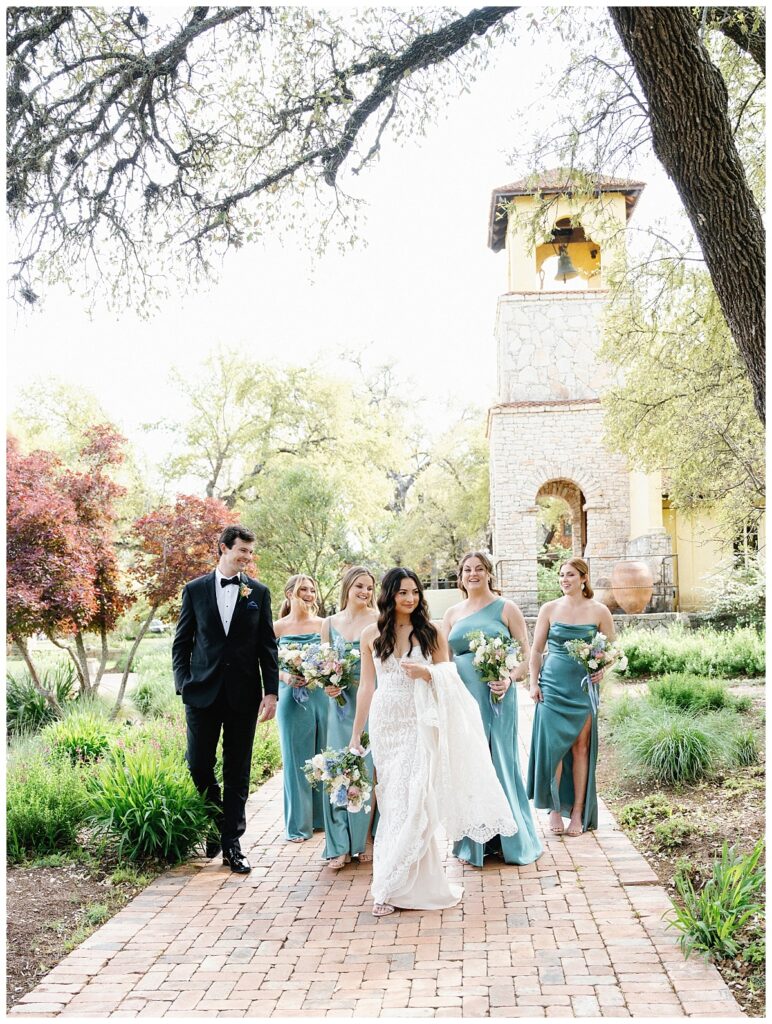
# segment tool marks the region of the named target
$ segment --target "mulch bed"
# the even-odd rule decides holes
[[[20,865],[8,868],[6,889],[7,935],[6,967],[7,989],[6,1000],[8,1009],[37,985],[43,976],[68,954],[72,938],[77,932],[82,940],[95,927],[88,924],[89,908],[96,906],[108,908],[104,920],[112,916],[141,891],[142,886],[129,882],[111,883],[110,876],[116,867],[114,863],[101,865],[90,863],[69,863],[53,867]],[[145,874],[158,874],[160,869],[143,867]]]
[[[676,788],[654,786],[650,783],[624,779],[613,749],[604,739],[601,731],[597,776],[598,791],[616,818],[627,804],[658,793],[667,799],[676,813],[682,814],[697,825],[697,831],[673,850],[660,850],[651,824],[625,830],[627,835],[646,859],[673,901],[679,899],[672,879],[677,862],[686,857],[694,865],[693,884],[709,876],[711,862],[720,857],[724,839],[748,853],[765,833],[765,766],[763,753],[760,764],[734,770],[726,775],[692,786]],[[764,964],[753,965],[739,959],[716,961],[716,966],[746,1014],[761,1017],[765,1015]],[[734,695],[751,695],[754,710],[749,714],[749,721],[759,722],[759,715],[764,709],[764,690],[760,685],[729,685]]]

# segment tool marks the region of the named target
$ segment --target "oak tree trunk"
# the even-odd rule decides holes
[[[765,234],[760,212],[750,188],[735,144],[728,114],[728,97],[724,81],[700,39],[698,24],[689,7],[609,7],[610,14],[639,79],[648,103],[654,151],[678,190],[698,240],[727,323],[747,369],[753,389],[755,409],[765,423]]]

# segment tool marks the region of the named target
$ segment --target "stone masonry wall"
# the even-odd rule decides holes
[[[597,360],[597,352],[600,342],[605,292],[567,292],[563,293],[510,293],[500,297],[496,326],[498,349],[498,399],[500,403],[520,401],[547,401],[596,398],[614,382],[609,368]]]
[[[494,544],[493,552],[505,593],[524,608],[534,606],[536,590],[536,556],[539,542],[536,497],[540,487],[552,480],[569,480],[583,491],[587,516],[587,556],[609,556],[624,553],[630,532],[629,491],[625,460],[604,450],[602,444],[602,409],[598,401],[562,404],[502,405],[494,407],[490,414],[491,509]]]

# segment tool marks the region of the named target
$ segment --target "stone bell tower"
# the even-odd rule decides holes
[[[613,563],[631,555],[669,554],[669,541],[662,524],[660,474],[630,473],[624,457],[605,448],[601,394],[613,381],[612,370],[598,359],[608,279],[625,261],[625,229],[645,184],[619,179],[595,180],[579,188],[565,172],[551,171],[534,181],[523,180],[495,189],[491,199],[488,245],[495,251],[506,250],[508,291],[499,297],[496,324],[498,378],[496,403],[489,411],[491,514],[494,560],[503,591],[531,615],[537,610],[538,497],[563,497],[570,511],[573,552],[590,560],[592,580],[602,597]]]

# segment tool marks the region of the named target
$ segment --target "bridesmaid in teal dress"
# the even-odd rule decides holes
[[[549,809],[549,826],[553,834],[575,836],[597,827],[598,813],[595,774],[598,746],[597,723],[588,694],[580,685],[585,673],[583,667],[568,655],[564,645],[567,640],[590,639],[600,630],[610,639],[614,639],[614,625],[609,609],[594,599],[587,564],[582,558],[573,558],[560,566],[559,579],[563,597],[544,604],[539,611],[532,650],[530,695],[536,703],[527,781],[528,794],[537,808]],[[604,674],[602,670],[590,676],[593,682],[599,682]],[[541,664],[545,645],[547,649],[546,660]],[[563,818],[570,820],[564,827]]]
[[[345,644],[347,650],[358,649],[362,630],[378,618],[374,603],[375,579],[369,569],[356,565],[347,571],[341,584],[340,611],[322,622],[322,641]],[[352,814],[344,808],[335,808],[325,796],[324,805],[324,824],[326,839],[323,855],[332,869],[339,870],[355,856],[363,863],[372,861],[372,842],[370,834],[371,815],[363,810]],[[330,749],[341,749],[347,747],[350,741],[356,708],[356,690],[360,674],[360,664],[356,663],[355,682],[346,691],[346,704],[341,708],[334,699],[342,691],[336,687],[326,687],[328,708],[327,713],[327,744]],[[372,757],[368,754],[367,763],[371,779],[373,774]]]
[[[495,771],[506,795],[518,828],[513,836],[496,836],[484,845],[466,837],[454,844],[453,853],[462,862],[481,868],[485,854],[498,854],[508,863],[524,865],[534,862],[543,852],[526,794],[519,765],[517,731],[517,692],[513,683],[526,677],[529,647],[525,620],[516,604],[498,596],[494,586],[493,565],[483,552],[471,552],[462,558],[458,571],[458,586],[467,599],[447,609],[443,621],[443,628],[458,671],[467,688],[478,704]],[[468,634],[481,631],[488,636],[514,637],[521,644],[522,660],[512,671],[509,679],[488,684],[482,681],[474,665],[474,655],[469,648]],[[493,704],[491,694],[503,695],[499,703]]]
[[[276,716],[283,763],[283,801],[286,838],[291,842],[303,842],[324,826],[323,810],[324,796],[321,791],[311,788],[303,773],[305,761],[325,749],[327,742],[328,699],[321,688],[307,692],[293,686],[293,680],[300,683],[300,679],[281,670],[278,706]],[[301,574],[290,577],[285,587],[285,599],[274,627],[279,647],[319,642],[322,620],[317,614],[316,585],[311,576]],[[296,696],[301,693],[309,699],[302,703]]]

